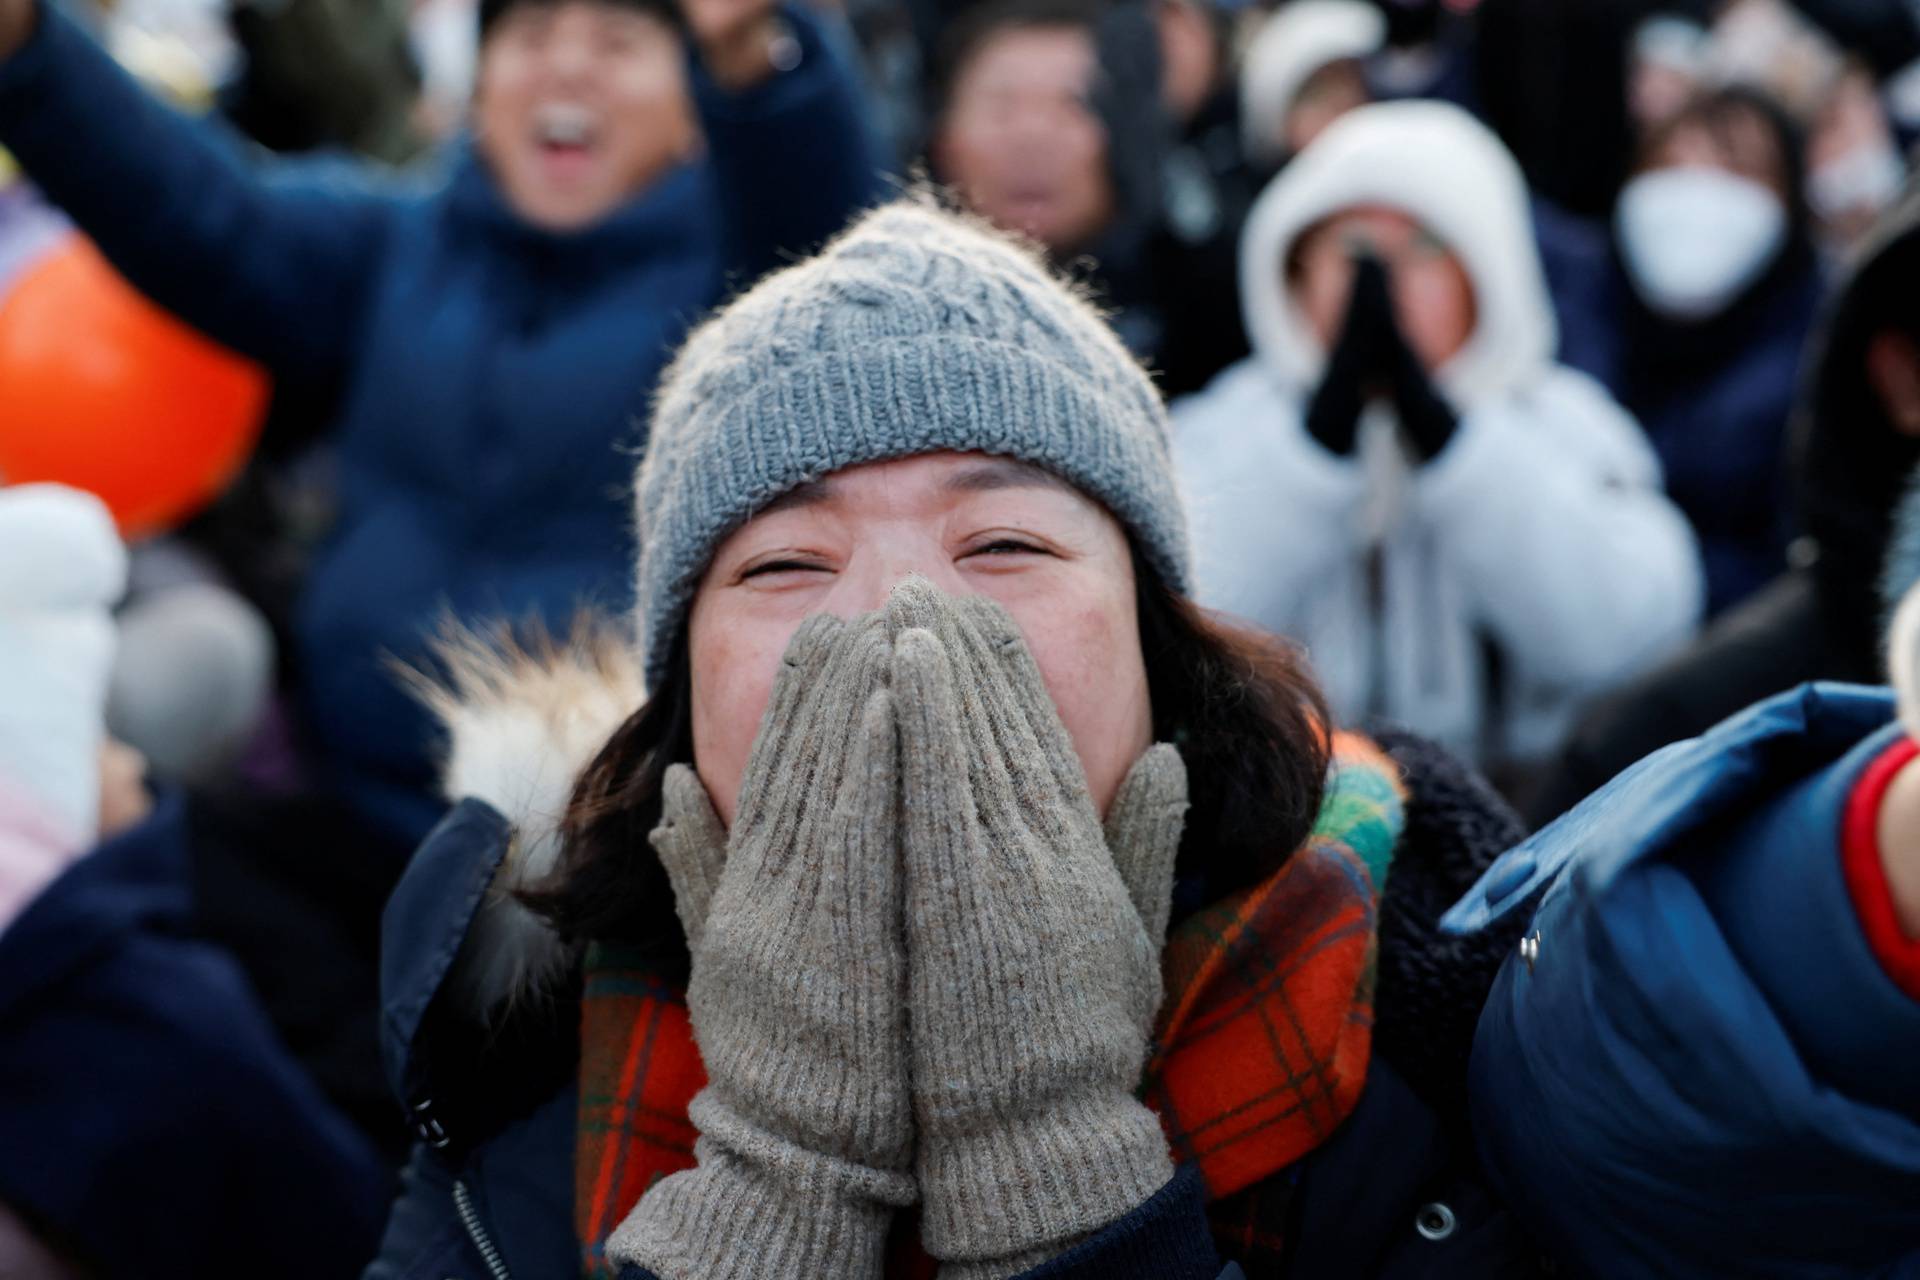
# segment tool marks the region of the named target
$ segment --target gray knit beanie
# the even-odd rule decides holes
[[[1174,591],[1188,588],[1188,548],[1184,514],[1174,486],[1166,413],[1159,392],[1094,309],[1026,249],[977,220],[936,209],[926,198],[909,198],[869,213],[814,257],[768,277],[695,330],[662,380],[637,486],[639,549],[637,612],[648,683],[661,681],[692,595],[719,543],[769,502],[800,485],[854,465],[942,450],[985,452],[1031,462],[1060,476],[1105,505],[1129,530],[1152,566]]]

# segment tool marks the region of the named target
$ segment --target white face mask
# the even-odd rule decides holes
[[[1621,192],[1615,211],[1615,231],[1631,283],[1646,305],[1675,319],[1701,319],[1721,311],[1764,272],[1785,239],[1786,214],[1776,194],[1760,184],[1717,168],[1688,166],[1651,171],[1631,180]]]

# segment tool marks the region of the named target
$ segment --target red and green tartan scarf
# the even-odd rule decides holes
[[[1223,1250],[1259,1275],[1279,1256],[1291,1179],[1273,1179],[1326,1140],[1358,1103],[1371,1050],[1376,894],[1404,825],[1405,788],[1396,765],[1367,738],[1336,734],[1326,799],[1308,842],[1269,879],[1185,918],[1170,934],[1163,957],[1166,995],[1141,1095],[1162,1119],[1176,1163],[1197,1165],[1207,1187],[1210,1221]],[[586,957],[575,1177],[575,1220],[588,1280],[611,1280],[604,1244],[642,1194],[661,1177],[692,1166],[695,1132],[687,1106],[706,1081],[681,990],[662,983],[618,948],[597,946]],[[907,1232],[887,1273],[898,1280],[931,1278],[934,1268]]]

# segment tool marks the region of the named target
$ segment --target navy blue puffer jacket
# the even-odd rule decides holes
[[[727,94],[693,69],[708,159],[671,172],[599,224],[564,236],[535,229],[514,216],[478,155],[463,146],[424,188],[401,190],[335,164],[252,165],[215,124],[185,118],[151,99],[66,18],[44,4],[32,38],[0,67],[0,142],[143,292],[214,338],[266,364],[281,389],[339,398],[340,519],[315,566],[296,624],[309,713],[353,798],[402,845],[415,844],[443,809],[431,796],[427,720],[391,679],[392,658],[418,663],[440,617],[540,619],[561,629],[583,603],[620,608],[629,594],[631,476],[654,383],[687,326],[728,287],[820,242],[879,193],[879,172],[853,77],[818,21],[797,10],[788,15],[802,46],[801,64],[742,94]]]

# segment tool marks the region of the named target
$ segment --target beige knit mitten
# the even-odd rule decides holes
[[[1135,1098],[1161,993],[1160,960],[1187,797],[1185,767],[1171,745],[1153,746],[1131,770],[1102,829],[1070,738],[1014,622],[990,600],[951,600],[912,580],[897,591],[886,610],[895,635],[893,676],[901,739],[911,1051],[924,1241],[948,1280],[1010,1276],[1046,1260],[1137,1207],[1173,1176],[1169,1149],[1156,1117]]]
[[[891,1211],[915,1199],[907,1070],[898,820],[899,768],[893,701],[887,687],[890,644],[883,621],[877,615],[849,624],[823,615],[805,622],[788,649],[745,776],[734,830],[724,837],[699,778],[682,766],[666,777],[663,819],[652,840],[672,881],[693,958],[687,1003],[710,1083],[692,1102],[698,1167],[663,1180],[645,1194],[608,1243],[615,1264],[636,1263],[667,1280],[760,1280],[823,1277],[879,1280]]]

